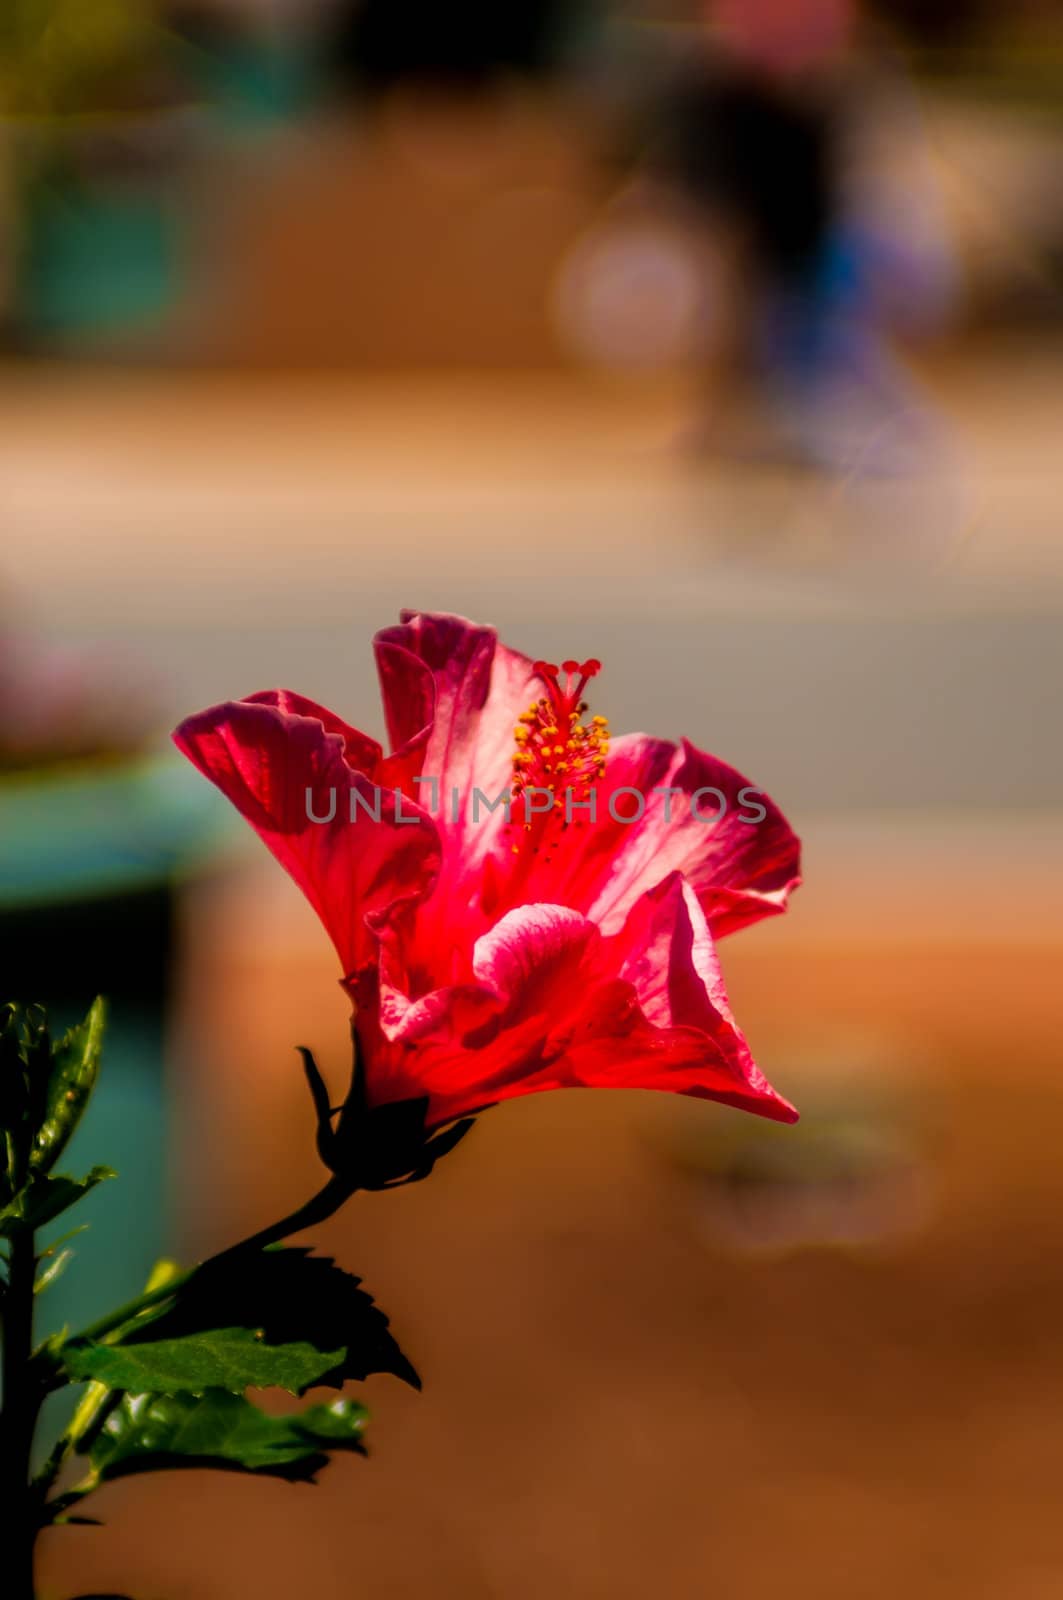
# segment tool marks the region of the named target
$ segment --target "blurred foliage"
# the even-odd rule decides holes
[[[78,1124],[97,1079],[106,1008],[103,999],[97,998],[84,1021],[67,1031],[58,1041],[51,1038],[46,1014],[41,1007],[7,1004],[0,1012],[0,1126],[2,1130],[4,1158],[0,1166],[0,1238],[20,1229],[42,1227],[111,1173],[100,1167],[83,1179],[48,1176]]]
[[[331,1215],[358,1185],[334,1178],[298,1212],[187,1272],[168,1261],[159,1262],[143,1293],[74,1335],[66,1328],[36,1342],[35,1303],[69,1263],[75,1229],[42,1249],[37,1234],[113,1172],[98,1166],[83,1178],[53,1174],[97,1083],[105,1021],[105,1003],[97,998],[84,1020],[56,1038],[40,1005],[0,1006],[0,1307],[2,1375],[0,1418],[0,1503],[14,1530],[4,1549],[4,1576],[13,1600],[34,1600],[34,1545],[42,1527],[93,1521],[80,1510],[84,1501],[111,1478],[182,1468],[208,1468],[310,1483],[338,1452],[364,1453],[365,1406],[346,1396],[281,1416],[249,1399],[248,1390],[279,1389],[302,1396],[314,1387],[342,1387],[384,1371],[419,1389],[421,1380],[390,1332],[388,1320],[351,1273],[303,1248],[279,1248],[279,1240]],[[78,1404],[40,1469],[34,1473],[34,1447],[45,1400],[70,1386],[83,1389]],[[85,1475],[69,1484],[74,1459],[80,1459]]]
[[[34,0],[5,0],[0,10],[0,109],[7,117],[32,121],[95,116],[139,109],[151,92],[172,43],[149,0]]]
[[[1063,118],[1063,44],[1047,31],[1043,37],[1021,36],[980,45],[971,44],[946,50],[914,50],[909,56],[913,69],[923,83],[979,103],[1012,105],[1056,119]]]

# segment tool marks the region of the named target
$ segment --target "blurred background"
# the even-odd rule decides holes
[[[314,1181],[310,1113],[292,1046],[311,1045],[339,1091],[347,1066],[346,1015],[328,942],[294,888],[166,742],[178,717],[218,700],[285,684],[381,732],[369,638],[405,604],[475,616],[532,656],[602,658],[595,705],[618,728],[692,737],[767,787],[806,839],[806,882],[787,917],[745,932],[722,950],[734,1007],[768,1075],[805,1113],[786,1131],[717,1108],[632,1094],[539,1096],[494,1110],[428,1186],[357,1200],[316,1239],[366,1279],[428,1383],[423,1397],[372,1380],[373,1459],[337,1462],[316,1491],[200,1474],[111,1486],[100,1502],[108,1527],[50,1534],[42,1558],[49,1592],[131,1591],[148,1600],[422,1595],[447,1600],[823,1597],[1054,1600],[1063,1586],[1058,1470],[1063,1411],[1063,771],[1058,700],[1063,673],[1063,32],[1053,0],[716,0],[513,0],[509,6],[370,0],[7,0],[0,22],[0,966],[5,989],[72,1018],[102,989],[114,1000],[106,1082],[79,1151],[123,1171],[84,1205],[90,1232],[56,1315],[75,1324],[138,1284],[163,1248],[188,1259],[284,1212]]]

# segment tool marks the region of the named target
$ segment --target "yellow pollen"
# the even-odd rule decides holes
[[[568,808],[571,800],[585,806],[593,788],[603,777],[609,745],[608,719],[598,714],[584,721],[588,708],[584,701],[573,702],[571,675],[567,688],[554,669],[550,672],[551,690],[549,698],[539,697],[515,720],[512,795],[515,801],[537,789],[550,794],[550,807],[544,812],[540,801],[535,807],[540,823],[518,809],[512,823],[523,834],[533,834],[529,843],[548,865],[565,828],[586,826],[587,817],[571,817]],[[520,837],[511,847],[513,854],[522,854]]]

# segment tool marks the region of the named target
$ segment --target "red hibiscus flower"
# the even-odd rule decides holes
[[[599,663],[537,663],[500,645],[494,632],[453,616],[405,613],[401,624],[378,634],[375,646],[392,754],[321,707],[289,691],[268,691],[191,716],[174,733],[176,744],[230,799],[305,893],[335,944],[350,998],[366,1101],[376,1107],[427,1097],[426,1125],[437,1126],[514,1095],[569,1086],[653,1087],[718,1100],[785,1122],[797,1116],[759,1072],[729,1007],[713,940],[781,909],[798,879],[799,843],[776,806],[730,767],[693,747],[634,734],[610,740],[604,718],[589,715],[583,694]]]

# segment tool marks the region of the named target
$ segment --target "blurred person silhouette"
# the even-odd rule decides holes
[[[649,173],[682,196],[698,223],[726,241],[736,290],[726,398],[729,435],[709,413],[698,442],[745,453],[781,455],[823,469],[891,472],[924,462],[938,433],[931,411],[891,351],[890,334],[936,325],[951,300],[952,264],[941,217],[903,78],[859,47],[856,0],[716,0],[703,8],[695,47],[660,98],[653,120]]]

